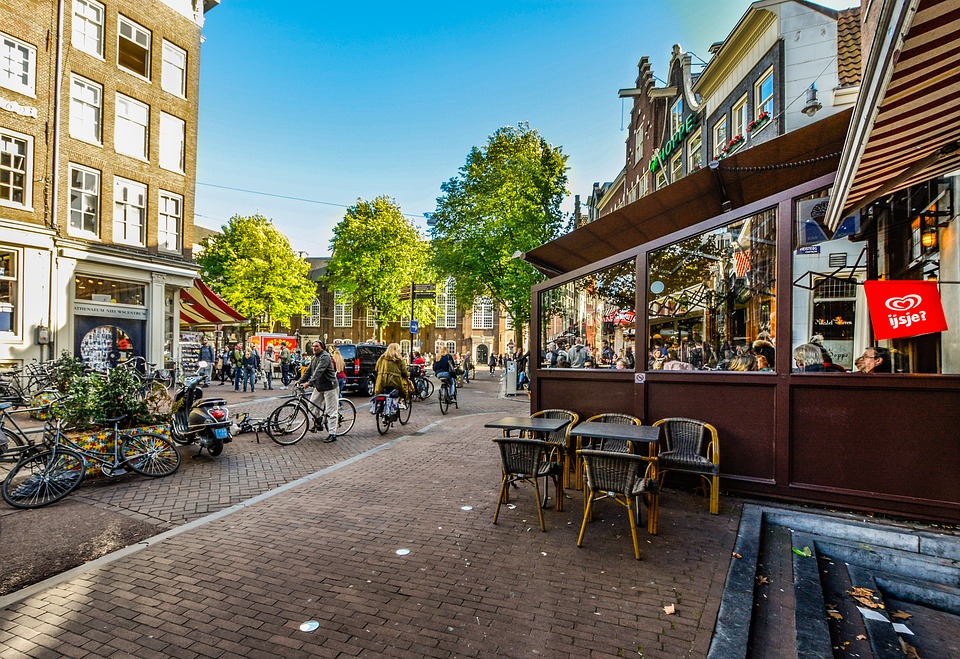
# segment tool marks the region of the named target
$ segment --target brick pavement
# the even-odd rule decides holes
[[[303,472],[312,475],[278,493],[203,524],[200,510],[173,513],[149,502],[176,492],[141,493],[143,513],[174,526],[189,518],[200,520],[137,551],[78,572],[0,610],[0,656],[290,657],[387,655],[392,657],[585,656],[701,657],[707,652],[739,520],[740,502],[722,498],[720,516],[710,516],[704,499],[670,489],[661,500],[660,536],[641,535],[643,561],[634,561],[624,508],[598,504],[582,549],[575,546],[583,507],[580,493],[569,489],[564,512],[545,511],[548,533],[538,532],[531,488],[515,490],[514,509],[503,508],[498,526],[491,523],[499,480],[499,458],[484,422],[515,411],[525,402],[493,397],[489,383],[463,391],[461,409],[441,419],[435,401],[408,425],[380,439],[364,411],[349,439],[331,446],[307,441],[290,449],[239,442],[226,449],[231,468],[210,460],[187,468],[227,471],[230,476],[217,486],[219,509]],[[261,476],[265,458],[278,452],[284,458],[272,476]],[[314,633],[298,630],[307,619],[321,623]],[[662,606],[676,604],[676,615],[665,615]]]

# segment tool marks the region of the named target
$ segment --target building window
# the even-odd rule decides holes
[[[683,175],[683,159],[682,152],[673,157],[670,163],[670,182],[677,182]]]
[[[401,352],[405,357],[405,358],[409,358],[411,354],[411,341],[407,339],[399,341]]]
[[[761,114],[765,112],[772,116],[773,112],[774,84],[773,71],[772,67],[762,75],[755,85],[754,92],[754,97],[755,103],[754,110],[755,114],[754,119],[759,118]]]
[[[102,87],[91,81],[76,75],[71,75],[70,137],[96,144],[101,144],[102,108]]]
[[[149,30],[120,15],[119,19],[118,42],[118,66],[130,72],[145,78],[150,79],[151,34]]]
[[[472,321],[472,329],[493,329],[494,325],[494,305],[492,300],[487,297],[480,297],[475,299],[473,306]]]
[[[83,235],[94,238],[99,237],[100,199],[100,185],[101,177],[99,171],[72,164],[69,166],[70,174],[70,235]]]
[[[114,191],[113,242],[139,246],[144,244],[143,236],[146,212],[147,187],[140,183],[116,177]]]
[[[343,291],[336,291],[334,294],[334,327],[339,328],[348,328],[353,326],[353,303],[352,296]]]
[[[366,314],[366,327],[371,328],[377,328],[377,310],[372,308],[368,308]]]
[[[639,163],[643,157],[643,142],[644,136],[642,128],[638,128],[634,134],[634,164]]]
[[[454,290],[455,284],[453,279],[449,278],[441,291],[437,292],[436,305],[437,310],[436,325],[437,328],[456,328],[456,301],[454,295]]]
[[[186,76],[187,54],[184,50],[163,39],[161,86],[163,90],[182,98],[186,98]]]
[[[702,131],[698,129],[696,133],[688,140],[687,149],[689,166],[688,167],[688,172],[692,172],[700,169],[703,163],[702,144]]]
[[[656,189],[659,190],[667,185],[667,179],[665,171],[663,167],[659,167],[657,171],[656,176]]]
[[[727,143],[728,137],[728,121],[725,114],[713,127],[713,152],[715,156],[720,155]]]
[[[31,97],[35,95],[36,69],[36,50],[33,46],[0,32],[0,86]]]
[[[185,121],[161,111],[160,118],[160,130],[159,163],[160,167],[174,172],[183,173],[185,165]]]
[[[0,129],[0,205],[24,208],[28,208],[30,204],[32,169],[32,164],[30,155],[32,150],[32,138],[16,133],[10,132]]]
[[[451,356],[456,354],[456,348],[457,346],[455,341],[451,341],[437,340],[435,343],[435,358],[440,355],[445,347]]]
[[[317,327],[321,326],[322,314],[322,306],[319,298],[314,298],[309,308],[307,309],[302,318],[302,323],[304,326]]]
[[[161,190],[159,194],[158,243],[159,248],[164,250],[181,252],[181,244],[183,209],[183,196]]]
[[[671,135],[676,133],[679,130],[683,123],[683,100],[681,96],[674,104],[671,109],[670,119],[671,123]]]
[[[149,106],[126,96],[117,93],[116,102],[115,147],[117,152],[143,160],[147,160],[147,154],[149,134]]]
[[[857,285],[862,283],[855,279],[827,278],[819,278],[814,282],[812,324],[811,336],[819,337],[819,345],[828,351],[833,362],[851,371],[854,365],[854,349],[856,322]]]
[[[686,363],[678,372],[706,369],[734,371],[758,370],[751,348],[753,340],[767,336],[772,344],[776,335],[776,209],[770,209],[726,224],[651,252],[649,258],[647,290],[652,291],[648,301],[648,346],[662,354],[646,364],[647,368],[657,370],[669,358]]]
[[[730,139],[743,138],[747,135],[748,114],[747,103],[747,97],[744,96],[734,105],[732,114],[733,116],[733,125],[731,131],[732,134]]]
[[[72,38],[72,45],[77,49],[103,59],[104,8],[102,4],[93,0],[74,0],[73,5]]]
[[[8,249],[2,249],[0,253],[0,332],[18,332],[19,327],[18,308],[18,292],[19,288],[18,273],[18,252]]]

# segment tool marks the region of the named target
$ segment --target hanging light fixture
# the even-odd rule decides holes
[[[822,109],[822,106],[817,97],[817,90],[814,82],[806,91],[806,100],[802,112],[811,118],[818,110]]]

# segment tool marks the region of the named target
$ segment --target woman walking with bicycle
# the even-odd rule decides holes
[[[328,443],[337,441],[339,388],[336,369],[332,357],[326,350],[325,343],[317,338],[313,345],[314,355],[305,374],[299,379],[298,384],[314,387],[314,391],[311,395],[310,402],[323,409],[329,434],[323,441]]]

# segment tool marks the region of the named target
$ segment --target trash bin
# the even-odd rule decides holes
[[[517,362],[511,359],[506,361],[506,370],[505,379],[506,385],[505,394],[509,396],[513,396],[517,394]]]

